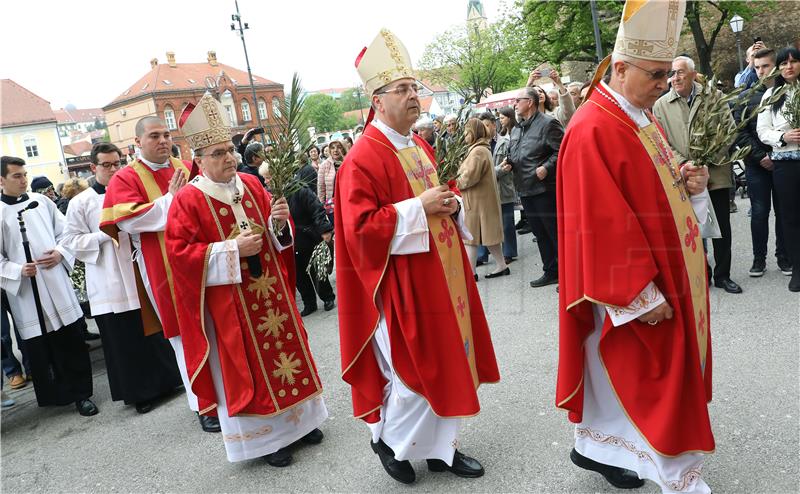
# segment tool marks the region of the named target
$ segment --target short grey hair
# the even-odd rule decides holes
[[[539,99],[539,94],[535,87],[531,86],[527,86],[521,89],[525,96],[529,98],[534,102],[537,107],[540,102]]]
[[[678,61],[680,60],[685,62],[687,66],[688,69],[693,72],[695,71],[695,63],[690,57],[684,56],[677,56],[673,61],[673,62]]]
[[[611,59],[611,64],[612,68],[613,66],[616,62],[630,62],[633,58],[629,56],[624,54],[619,53],[615,51],[616,52],[612,52]]]
[[[415,125],[418,130],[421,129],[433,129],[433,120],[427,117],[423,117],[418,120]]]
[[[453,114],[449,114],[444,117],[444,123],[446,124],[457,119],[457,116]]]
[[[567,84],[567,88],[570,89],[574,87],[577,87],[578,89],[582,88],[583,84],[583,83],[578,81],[574,81]]]

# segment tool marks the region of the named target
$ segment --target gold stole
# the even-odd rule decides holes
[[[662,136],[656,125],[652,123],[638,130],[637,135],[645,148],[654,164],[669,202],[679,237],[690,286],[696,335],[702,372],[704,372],[708,341],[707,287],[706,262],[698,223],[680,175],[679,166],[671,149]]]
[[[462,253],[458,239],[459,230],[451,217],[427,216],[427,222],[437,250],[447,282],[451,302],[459,328],[474,383],[477,389],[478,383],[470,311]],[[439,185],[438,176],[426,153],[416,146],[395,152],[400,162],[414,194],[418,196],[427,189]]]

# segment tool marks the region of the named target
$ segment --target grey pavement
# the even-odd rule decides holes
[[[330,418],[322,427],[326,437],[321,445],[298,447],[293,465],[283,469],[270,468],[263,460],[227,463],[220,434],[202,433],[182,394],[167,398],[148,414],[140,415],[131,407],[111,401],[101,350],[93,350],[96,401],[101,414],[88,418],[80,417],[73,407],[37,408],[32,387],[9,393],[19,404],[2,412],[2,492],[411,492],[388,477],[369,447],[369,432],[362,422],[352,418],[349,389],[341,379],[336,312],[318,312],[307,318],[306,325],[323,384]],[[799,368],[800,297],[787,291],[788,278],[778,272],[773,258],[768,259],[768,271],[763,278],[749,279],[751,251],[747,200],[738,199],[739,212],[732,215],[734,234],[733,279],[742,285],[744,294],[733,295],[711,288],[714,377],[714,399],[709,408],[718,450],[706,462],[703,476],[715,493],[795,493],[800,491],[800,421]],[[528,235],[520,238],[520,260],[511,264],[512,276],[478,283],[492,331],[502,383],[480,387],[482,413],[464,421],[461,450],[482,460],[487,475],[475,481],[427,471],[423,462],[415,462],[417,492],[616,492],[596,474],[576,469],[568,459],[574,431],[565,414],[554,407],[557,354],[557,295],[553,286],[533,290],[527,283],[541,272],[538,251]],[[638,493],[660,493],[656,485],[648,482]],[[492,269],[492,264],[478,269],[482,275]]]

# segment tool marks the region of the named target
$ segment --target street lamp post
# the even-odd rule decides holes
[[[242,23],[238,4],[238,0],[235,0],[236,13],[231,16],[232,22],[230,26],[232,31],[238,31],[238,33],[242,42],[252,94],[254,109],[259,127],[263,127],[262,121],[260,115],[256,93],[247,50],[244,34],[244,30],[250,29],[248,23]],[[259,136],[263,144],[264,135]],[[235,26],[238,21],[238,28]]]
[[[596,4],[596,0],[591,0],[590,3],[591,12],[593,24],[593,29],[596,46],[597,62],[599,63],[603,60],[604,56],[602,45],[602,41],[600,33],[597,8]]]
[[[744,20],[742,17],[737,14],[735,14],[729,22],[732,31],[735,35],[736,39],[738,55],[739,72],[742,72],[743,68],[743,62],[741,44],[741,32],[743,28]]]
[[[363,124],[365,120],[364,119],[363,107],[361,99],[361,86],[359,85],[355,87],[355,90],[358,101],[359,108],[361,116],[361,123]]]

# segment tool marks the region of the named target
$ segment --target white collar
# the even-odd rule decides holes
[[[413,139],[413,133],[411,132],[406,136],[404,136],[377,118],[372,121],[373,125],[387,137],[397,150],[403,149],[416,146],[416,144]]]
[[[166,162],[161,164],[152,162],[146,159],[142,156],[140,156],[139,159],[141,161],[150,168],[155,171],[156,170],[171,167],[171,162],[169,157]]]
[[[244,186],[237,173],[230,181],[223,183],[215,182],[203,175],[198,175],[189,183],[219,201],[229,205],[239,202],[243,196]]]
[[[615,91],[603,81],[601,81],[602,88],[610,93],[611,96],[617,100],[623,110],[640,128],[649,125],[650,121],[643,109],[638,108],[631,103],[621,94]]]

